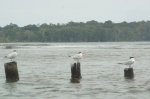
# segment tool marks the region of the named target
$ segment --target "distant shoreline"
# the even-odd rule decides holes
[[[100,23],[96,21],[92,20],[85,23],[71,22],[70,22],[66,24],[56,24],[58,25],[52,24],[43,24],[38,26],[36,25],[28,25],[23,27],[19,27],[15,24],[10,23],[12,24],[6,26],[2,28],[0,28],[0,42],[133,42],[146,41],[150,41],[150,21],[131,22],[129,23],[125,22],[119,23],[114,23],[111,21],[110,20],[105,22],[106,23]]]

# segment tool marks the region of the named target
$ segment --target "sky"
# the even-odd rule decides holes
[[[48,24],[52,23],[53,24],[58,24],[56,23],[64,24],[72,21],[75,22],[85,22],[93,20],[100,22],[104,22],[110,20],[115,23],[118,23],[126,21],[127,22],[150,21],[150,0],[0,0],[0,27],[3,27],[12,23],[22,27],[31,24],[44,24],[44,23]]]

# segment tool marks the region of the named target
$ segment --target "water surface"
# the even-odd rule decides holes
[[[0,97],[3,99],[17,99],[15,98],[24,99],[51,99],[49,98],[56,99],[94,99],[149,99],[150,95],[150,62],[150,42],[115,42],[111,43],[111,42],[104,43],[98,42],[100,43],[0,43],[0,66],[1,64],[0,71],[1,74],[0,79]],[[16,60],[17,61],[20,79],[18,82],[12,83],[6,83],[5,78],[4,63],[11,61],[9,59],[5,59],[4,56],[13,51],[14,49],[18,51],[18,56]],[[81,69],[82,79],[80,83],[76,84],[70,83],[71,73],[70,69],[71,63],[74,63],[74,60],[70,59],[69,55],[73,55],[81,51],[85,53],[81,61]],[[136,60],[133,66],[135,75],[134,79],[124,79],[124,68],[127,68],[128,66],[121,65],[117,63],[126,61],[130,56],[134,56]],[[6,49],[6,46],[12,46],[11,49]]]

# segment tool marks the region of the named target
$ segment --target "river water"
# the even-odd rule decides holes
[[[104,42],[106,43],[98,42],[96,43],[91,43],[0,43],[0,99],[150,99],[150,42]],[[4,68],[4,63],[10,62],[10,60],[3,57],[14,50],[17,50],[19,56],[14,60],[17,62],[20,80],[18,82],[10,83],[6,83]],[[67,56],[75,54],[79,52],[83,52],[85,53],[81,61],[81,72],[82,78],[80,83],[70,83],[71,73],[71,63],[74,63],[74,60]],[[134,70],[135,77],[132,79],[128,79],[124,78],[124,69],[128,67],[124,65],[118,64],[119,63],[128,60],[130,56],[134,56],[136,61],[132,66]],[[12,48],[7,49],[9,46]]]

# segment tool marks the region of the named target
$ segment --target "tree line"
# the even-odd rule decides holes
[[[129,22],[113,23],[113,22],[109,20],[104,22],[104,23],[92,20],[90,21],[85,22],[87,23],[81,22],[72,22],[72,21],[65,24],[46,24],[46,23],[39,25],[32,24],[34,25],[28,25],[21,27],[20,27],[16,24],[10,23],[10,24],[3,27],[0,27],[0,40],[1,44],[3,42],[112,42],[131,41],[150,41],[150,21],[145,21],[133,22],[127,23]]]

